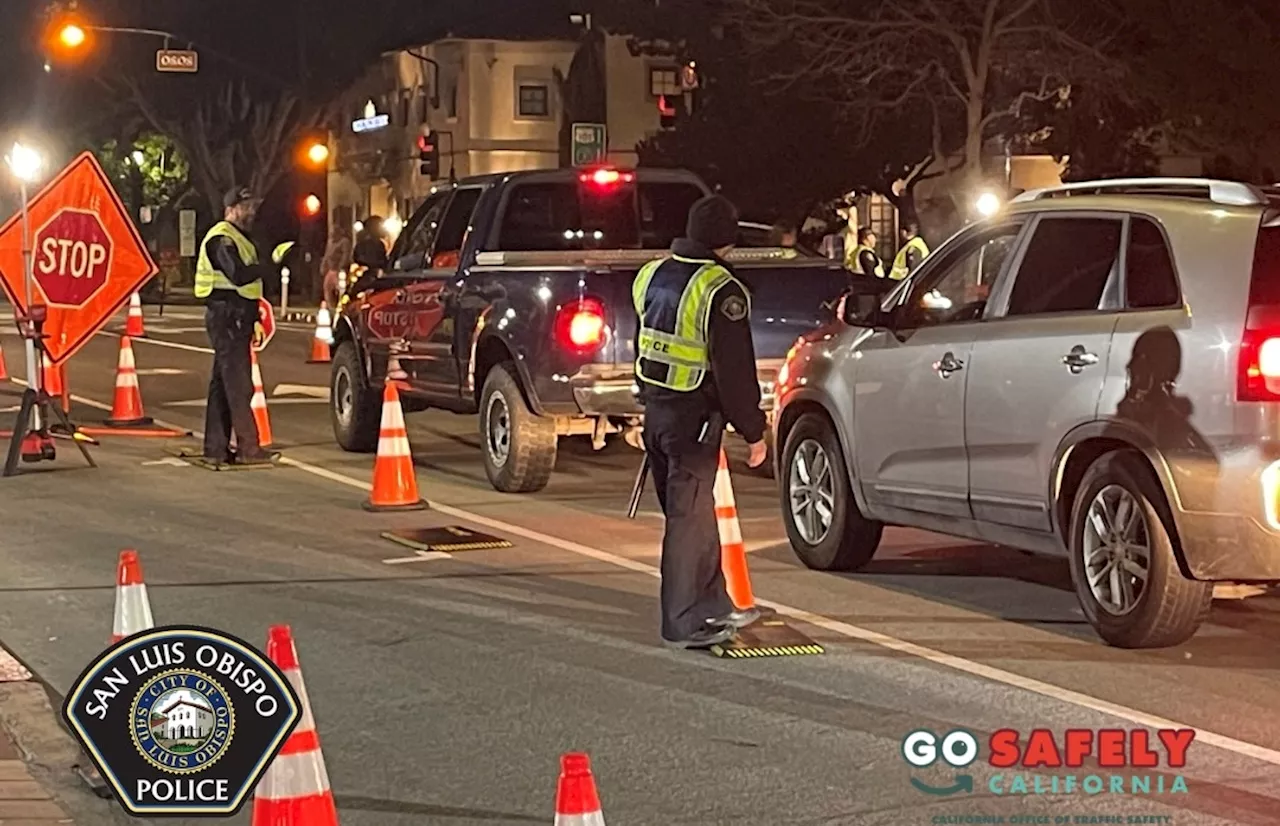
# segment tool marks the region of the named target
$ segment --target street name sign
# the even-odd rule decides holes
[[[57,366],[73,356],[158,270],[127,211],[92,152],[84,152],[28,202],[34,282],[34,302],[48,306],[44,343],[51,362]],[[0,284],[14,308],[23,316],[29,314],[24,283],[23,226],[21,210],[0,226]]]
[[[198,73],[198,53],[193,50],[165,50],[157,50],[156,59],[156,70],[160,72],[191,73]]]
[[[606,162],[608,155],[606,125],[597,123],[574,123],[571,128],[573,165],[578,166],[592,165]]]

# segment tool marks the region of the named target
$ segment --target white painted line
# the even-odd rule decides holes
[[[182,350],[186,351],[203,353],[212,355],[215,352],[210,348],[184,344],[176,342],[172,342],[149,338],[139,338],[130,340],[135,343],[140,344],[148,344]],[[121,334],[104,330],[98,334],[116,338],[122,338]]]
[[[434,551],[433,552],[417,551],[415,556],[410,557],[394,558],[382,560],[383,564],[392,565],[397,565],[453,558],[449,553]]]
[[[176,335],[196,333],[207,333],[206,327],[170,327],[156,323],[147,325],[147,334],[158,333],[169,335]]]
[[[207,398],[201,398],[190,400],[164,403],[162,406],[167,407],[205,407],[207,404]]]
[[[165,466],[182,467],[186,468],[191,466],[189,463],[175,457],[167,457],[162,459],[154,461],[147,461],[140,463],[144,466]]]
[[[22,682],[30,680],[34,677],[31,672],[23,666],[5,649],[0,648],[0,683],[13,682]]]
[[[328,401],[330,397],[330,387],[324,386],[285,384],[278,384],[271,393],[271,397],[294,395],[303,396]]]
[[[139,376],[171,376],[184,375],[191,371],[175,368],[152,368],[150,369],[137,369],[135,373]]]
[[[780,614],[824,629],[838,635],[913,656],[940,666],[1105,714],[1148,728],[1196,728],[1198,742],[1262,762],[1280,766],[1280,751],[1251,743],[1131,708],[1038,680],[952,655],[776,602],[759,600],[760,605],[774,609]],[[658,578],[661,574],[656,567],[568,540],[476,514],[444,504],[428,501],[429,506],[437,512],[635,572]],[[367,492],[372,490],[372,483],[285,456],[280,463],[345,486]],[[73,396],[73,400],[109,411],[109,405]],[[178,426],[157,420],[158,426],[178,428]]]

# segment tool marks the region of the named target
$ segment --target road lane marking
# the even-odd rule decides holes
[[[175,368],[150,368],[148,369],[138,369],[135,371],[138,376],[171,376],[184,375],[191,371]]]
[[[271,393],[271,397],[294,395],[329,401],[330,397],[330,387],[324,386],[285,384],[278,384]]]
[[[453,558],[449,553],[434,551],[430,552],[422,551],[416,551],[415,556],[409,557],[382,559],[383,564],[392,565],[397,565]]]
[[[136,343],[144,343],[192,352],[196,352],[213,355],[215,351],[210,348],[184,344],[176,342],[172,342],[151,338],[137,338],[130,340]],[[103,330],[98,334],[118,339],[123,336],[119,333]]]
[[[154,461],[147,461],[141,462],[142,466],[171,466],[188,468],[192,466],[189,463],[175,457],[166,457],[166,458]]]
[[[757,600],[759,605],[773,609],[785,616],[823,629],[838,635],[918,658],[939,666],[1121,719],[1145,728],[1164,729],[1195,728],[1198,742],[1265,763],[1280,766],[1280,751],[1244,741],[1098,698],[1076,691],[966,659],[784,604],[766,600]],[[558,537],[428,500],[429,506],[437,512],[591,559],[659,579],[660,570],[651,565]],[[366,492],[372,491],[372,483],[299,460],[283,457],[280,463],[333,482]],[[72,395],[73,400],[101,410],[111,410],[110,405]],[[186,429],[157,419],[158,426]],[[201,439],[203,434],[195,432],[194,436]]]

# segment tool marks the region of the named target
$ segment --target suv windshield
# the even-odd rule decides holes
[[[691,183],[655,183],[649,182],[605,188],[595,188],[572,182],[541,182],[516,185],[512,189],[502,221],[497,249],[505,251],[550,251],[596,249],[663,249],[683,233],[689,208],[703,195],[702,189]]]

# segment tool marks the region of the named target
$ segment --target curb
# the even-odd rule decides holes
[[[312,311],[288,311],[279,315],[278,321],[295,322],[313,324],[316,320],[316,312]]]
[[[22,663],[0,646],[0,781],[0,819],[0,823],[19,822],[34,825],[75,824],[67,812],[66,799],[75,795],[75,781],[66,768],[77,754],[77,747],[60,725],[46,689]]]

